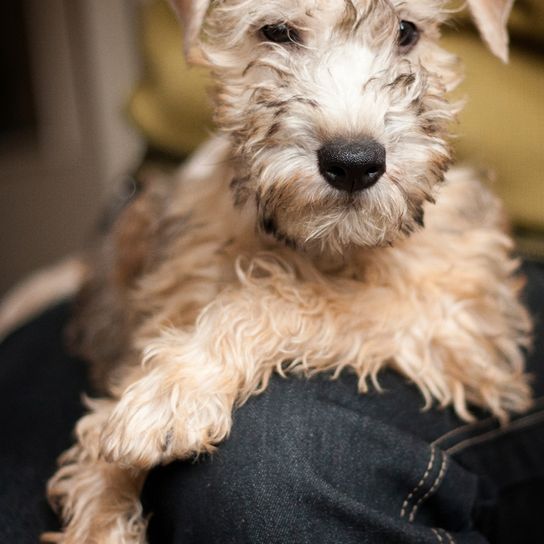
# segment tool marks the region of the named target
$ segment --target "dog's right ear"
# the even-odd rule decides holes
[[[184,49],[186,57],[189,62],[199,63],[201,59],[198,44],[200,34],[205,17],[210,5],[210,0],[170,0],[170,3],[174,9],[181,23],[184,34]]]

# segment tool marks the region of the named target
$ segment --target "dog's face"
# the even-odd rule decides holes
[[[393,243],[423,225],[423,202],[433,199],[433,187],[442,180],[450,159],[447,128],[456,110],[447,102],[447,93],[458,83],[453,57],[438,46],[439,27],[444,18],[443,0],[271,0],[263,3],[252,0],[225,0],[214,2],[209,10],[206,2],[181,0],[186,10],[203,17],[208,8],[204,54],[218,81],[216,120],[219,127],[230,135],[234,148],[236,176],[231,185],[238,206],[255,206],[258,226],[264,232],[300,249],[310,246],[341,251],[351,245],[376,246]]]

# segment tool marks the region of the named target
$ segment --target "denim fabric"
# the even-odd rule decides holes
[[[490,543],[543,544],[544,532],[544,400],[536,403],[534,410],[501,429],[495,420],[481,413],[478,422],[466,426],[449,410],[422,411],[422,398],[415,388],[391,371],[381,377],[384,393],[357,394],[355,378],[347,373],[334,382],[322,375],[309,380],[275,377],[264,395],[252,399],[236,412],[232,435],[213,455],[158,468],[149,476],[142,498],[150,518],[150,544],[377,543]],[[84,364],[62,351],[62,330],[70,312],[68,303],[53,309],[15,333],[0,346],[0,543],[34,544],[40,531],[54,529],[56,524],[43,499],[45,482],[54,469],[55,457],[70,444],[73,425],[82,412],[79,396],[86,386]],[[536,348],[527,362],[535,375],[536,395],[544,397],[544,369],[539,367],[544,351],[544,268],[528,264],[527,298],[537,319]]]
[[[357,394],[356,378],[346,374],[334,383],[323,376],[310,380],[274,378],[265,394],[250,401],[236,413],[232,435],[215,454],[192,463],[176,463],[153,472],[148,480],[144,495],[146,506],[154,513],[150,525],[151,543],[267,543],[416,543],[437,542],[440,534],[447,541],[446,529],[459,542],[486,542],[471,526],[471,514],[478,492],[478,478],[429,444],[458,423],[451,413],[421,412],[421,397],[397,376],[389,374],[381,379],[386,393]]]
[[[417,392],[392,373],[382,378],[386,393],[362,396],[356,394],[356,380],[347,374],[334,383],[321,376],[310,381],[275,378],[264,396],[253,399],[236,413],[232,436],[212,455],[191,463],[177,463],[155,470],[148,479],[144,495],[147,510],[154,512],[150,525],[151,543],[302,543],[417,543],[446,542],[469,543],[486,542],[493,532],[500,491],[514,482],[529,482],[544,474],[544,410],[518,420],[519,430],[497,430],[495,421],[464,427],[449,411],[421,412],[421,400]],[[540,486],[536,502],[522,506],[532,514],[534,527],[516,528],[519,537],[511,540],[504,534],[494,536],[493,542],[544,542],[544,528],[537,514],[544,511],[544,486]],[[477,444],[484,433],[499,433],[494,439]],[[513,530],[505,520],[506,530]]]
[[[57,456],[73,442],[72,434],[75,423],[82,414],[81,393],[86,386],[85,364],[67,355],[63,347],[63,328],[69,316],[69,304],[64,304],[50,310],[9,337],[0,344],[0,544],[36,544],[40,533],[56,526],[56,518],[50,510],[45,499],[45,487],[47,480],[55,470]]]

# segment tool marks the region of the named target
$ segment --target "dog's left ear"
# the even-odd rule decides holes
[[[507,29],[507,24],[514,0],[467,0],[476,24],[484,40],[488,45],[492,52],[500,58],[504,63],[508,62],[508,49],[509,39]]]
[[[189,62],[199,62],[200,56],[198,52],[198,43],[204,20],[210,5],[210,0],[170,0],[170,3],[174,9],[181,23],[184,34],[184,49],[186,57]]]

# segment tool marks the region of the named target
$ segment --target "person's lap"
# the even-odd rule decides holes
[[[416,389],[392,372],[381,376],[384,393],[357,394],[356,379],[347,372],[336,381],[320,375],[310,380],[276,377],[263,395],[253,398],[236,412],[232,436],[212,455],[155,469],[148,478],[142,498],[147,512],[151,514],[149,537],[152,544],[184,543],[365,542],[486,542],[543,542],[544,534],[538,514],[544,507],[544,404],[537,403],[534,411],[501,430],[492,419],[466,426],[448,410],[421,411],[423,401]],[[43,500],[45,482],[54,470],[54,459],[70,442],[71,428],[83,411],[78,397],[85,386],[84,363],[70,358],[62,349],[62,328],[70,312],[67,304],[48,312],[10,337],[0,347],[0,513],[0,542],[34,543],[40,531],[53,528],[54,521]],[[529,266],[528,299],[539,322],[543,318],[544,274],[541,268]],[[544,395],[544,371],[538,369],[544,334],[540,328],[536,335],[537,347],[528,363],[536,375],[535,390]]]
[[[514,489],[534,497],[544,508],[544,486],[540,486],[540,496],[535,495],[538,476],[544,485],[544,402],[510,429],[499,430],[494,420],[486,420],[474,425],[463,425],[448,411],[421,412],[422,400],[414,389],[393,373],[382,376],[384,393],[356,394],[356,380],[347,374],[335,383],[324,377],[305,380],[274,378],[265,396],[253,399],[236,414],[232,436],[212,455],[194,463],[180,462],[152,471],[144,490],[144,505],[151,514],[150,543],[291,543],[365,542],[369,543],[486,542],[484,536],[495,529],[502,500],[502,512],[516,506],[516,495],[507,500],[502,493]],[[502,519],[504,530],[497,542],[543,542],[544,532],[537,515],[520,530],[515,519]],[[537,505],[523,505],[537,514]]]
[[[51,527],[55,522],[55,518],[48,508],[45,498],[45,482],[53,473],[58,455],[71,445],[74,424],[83,413],[81,395],[86,386],[85,364],[68,356],[63,348],[63,327],[69,316],[69,304],[64,304],[50,310],[13,334],[0,344],[0,542],[23,544],[36,543],[39,533]]]
[[[177,463],[153,472],[148,480],[144,495],[146,507],[154,513],[150,525],[151,542],[232,543],[399,542],[436,542],[436,536],[426,525],[471,532],[470,506],[477,492],[477,478],[460,467],[451,465],[443,476],[444,462],[440,453],[429,445],[437,436],[444,434],[457,423],[450,413],[421,412],[421,398],[397,376],[390,374],[380,380],[387,392],[359,396],[355,378],[346,374],[335,383],[324,377],[305,380],[275,378],[263,398],[254,398],[236,414],[232,435],[214,455],[195,464]],[[423,473],[428,476],[420,486]]]

